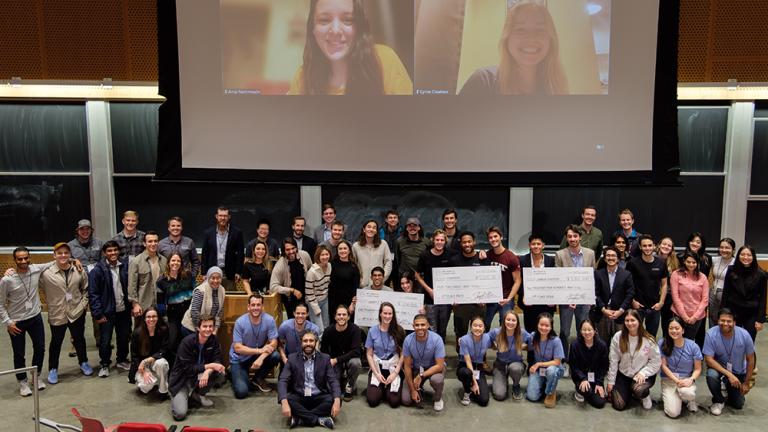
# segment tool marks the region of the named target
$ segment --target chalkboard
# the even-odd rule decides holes
[[[154,173],[157,157],[158,127],[158,111],[159,103],[109,102],[114,171],[118,173]]]
[[[768,195],[768,170],[765,169],[768,167],[768,119],[755,120],[754,126],[753,145],[752,162],[750,184],[750,194],[755,195]]]
[[[747,217],[745,239],[746,243],[752,245],[758,253],[763,254],[768,253],[768,226],[765,222],[768,218],[768,201],[749,201],[747,207]]]
[[[463,189],[447,188],[389,187],[355,187],[323,186],[322,201],[333,203],[337,210],[337,217],[346,223],[352,234],[347,236],[357,240],[363,223],[370,218],[382,223],[387,210],[395,209],[400,213],[401,224],[405,224],[405,219],[412,216],[419,217],[426,234],[442,226],[442,214],[445,209],[456,208],[458,215],[458,226],[460,230],[468,230],[475,233],[478,247],[488,247],[485,232],[490,226],[496,225],[502,228],[506,236],[509,210],[509,188]]]
[[[138,211],[140,216],[139,229],[144,231],[155,230],[164,238],[167,234],[167,220],[173,216],[181,216],[184,221],[184,234],[194,239],[197,246],[201,248],[204,231],[215,224],[214,216],[218,205],[225,205],[230,209],[232,216],[232,224],[243,230],[246,243],[256,236],[256,222],[261,218],[268,218],[272,224],[270,236],[278,241],[289,234],[291,218],[300,213],[300,195],[298,186],[269,185],[259,185],[235,183],[177,182],[153,181],[147,177],[116,177],[114,180],[118,229],[121,229],[122,212],[129,209]]]
[[[9,172],[77,172],[88,173],[89,163],[85,109],[84,103],[72,104],[2,103],[0,107],[0,171]]]
[[[685,172],[722,172],[724,167],[727,125],[729,107],[678,107],[678,127],[680,160],[681,170]]]
[[[78,220],[84,218],[90,218],[90,201],[88,176],[0,176],[0,246],[52,246],[58,242],[71,240],[75,235],[75,227]]]
[[[605,238],[609,238],[618,228],[618,212],[627,207],[634,213],[635,227],[639,232],[651,234],[656,238],[671,236],[676,245],[682,245],[690,233],[696,231],[702,232],[710,245],[715,245],[720,236],[723,189],[723,176],[682,176],[682,186],[648,187],[543,187],[534,189],[533,216],[533,230],[542,235],[548,245],[559,245],[567,224],[581,222],[580,215],[582,207],[589,204],[597,206],[597,220],[595,225],[603,231]]]

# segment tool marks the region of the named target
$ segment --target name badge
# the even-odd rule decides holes
[[[65,293],[65,299],[68,303],[69,302],[73,300],[73,297],[71,293]]]
[[[728,362],[726,366],[727,371],[732,373],[733,371],[733,366],[731,362]]]
[[[305,387],[304,390],[304,396],[307,397],[311,397],[312,395],[311,393],[311,389],[307,387]]]
[[[423,366],[420,366],[419,368],[419,372],[420,376],[422,373],[423,375],[425,371]]]
[[[33,302],[29,300],[27,300],[24,305],[26,310],[31,310],[33,307]]]
[[[480,378],[480,371],[478,370],[473,370],[473,376],[475,380],[481,379]]]
[[[546,376],[546,368],[542,367],[540,367],[539,369],[538,367],[538,372],[539,376],[544,377]]]
[[[587,378],[588,382],[592,383],[595,382],[595,376],[594,372],[588,372],[587,374]]]

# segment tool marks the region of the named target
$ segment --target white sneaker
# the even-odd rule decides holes
[[[212,407],[214,404],[214,402],[208,398],[195,392],[194,391],[190,397],[191,398],[195,400],[203,407]]]
[[[710,407],[710,413],[713,415],[717,416],[721,415],[724,405],[723,403],[713,403]]]
[[[444,403],[443,399],[441,399],[434,402],[434,406],[433,407],[434,411],[438,412],[442,411],[444,407]]]
[[[21,380],[23,381],[19,381],[19,392],[21,396],[26,397],[27,397],[33,394],[33,393],[29,385],[27,380]]]
[[[687,404],[688,411],[694,413],[698,411],[698,406],[696,402],[694,401],[689,401]]]
[[[464,393],[461,402],[462,405],[466,406],[470,405],[470,393]]]
[[[644,409],[649,410],[652,408],[652,400],[650,395],[642,399],[642,405]]]
[[[564,372],[563,377],[566,378],[570,377],[570,369],[568,363],[564,364]]]
[[[584,396],[577,392],[575,392],[574,395],[574,399],[579,403],[584,403],[585,401],[585,400]]]
[[[109,377],[110,373],[109,371],[109,367],[105,366],[103,366],[99,369],[98,376],[98,377],[102,378],[106,378]]]
[[[38,390],[44,390],[46,387],[46,385],[43,380],[39,377],[38,378]]]

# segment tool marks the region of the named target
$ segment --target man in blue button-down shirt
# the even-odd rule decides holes
[[[341,403],[341,389],[333,367],[331,365],[330,356],[324,353],[316,351],[317,335],[309,331],[302,333],[301,340],[302,350],[289,355],[288,360],[280,376],[278,387],[278,399],[284,416],[290,418],[290,428],[302,425],[310,426],[319,425],[333,430],[334,426],[333,418],[339,414]]]

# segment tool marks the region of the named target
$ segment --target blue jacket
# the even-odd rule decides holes
[[[93,317],[98,320],[107,315],[113,315],[116,309],[113,282],[110,268],[105,257],[95,265],[88,275],[89,279],[88,294],[91,312]],[[123,293],[123,299],[126,310],[130,310],[131,306],[128,296],[128,257],[119,260],[120,264],[119,273],[120,282]]]

